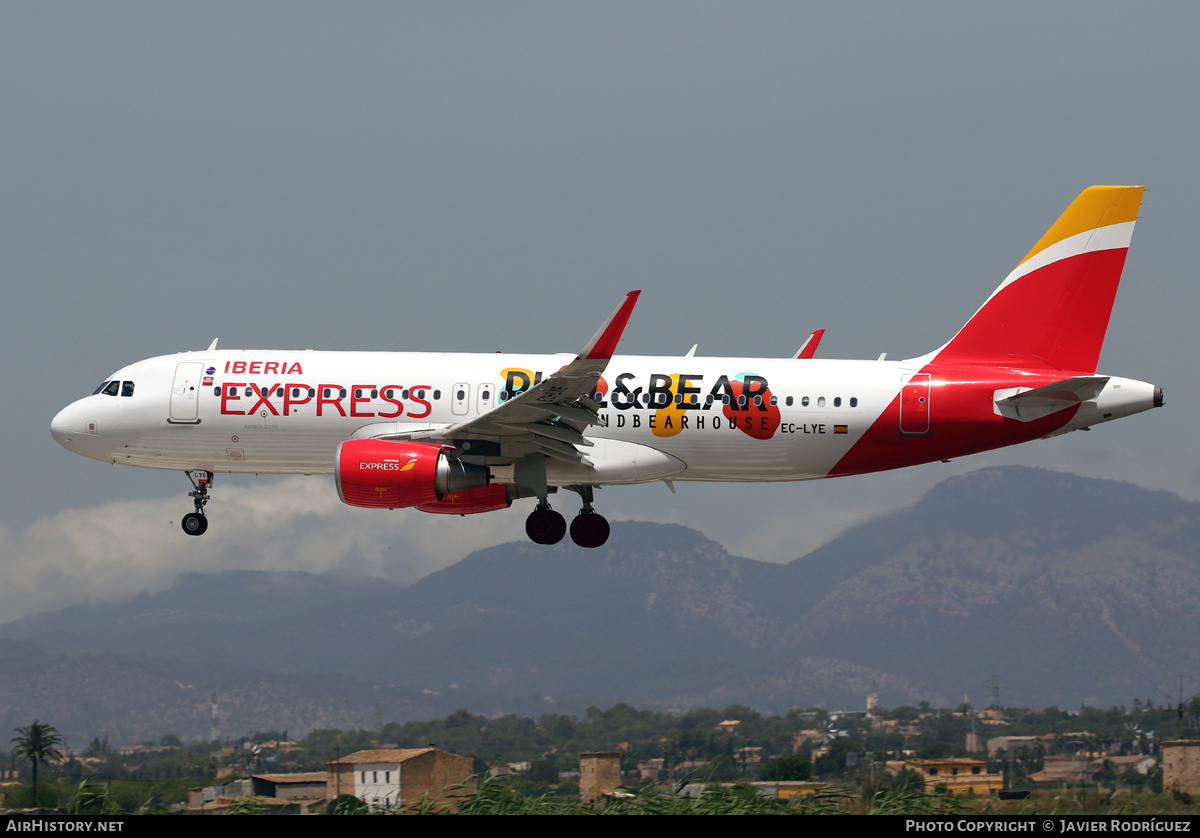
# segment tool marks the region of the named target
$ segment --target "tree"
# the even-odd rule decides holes
[[[759,776],[760,780],[769,781],[805,781],[810,779],[812,771],[812,766],[809,760],[798,754],[792,755],[781,755],[774,758],[765,763],[760,770]]]
[[[34,808],[38,805],[37,793],[38,789],[38,763],[48,763],[51,759],[62,760],[62,755],[54,746],[63,744],[61,737],[56,729],[48,725],[43,725],[36,720],[31,726],[16,729],[17,737],[12,738],[11,743],[15,745],[12,752],[14,758],[30,760],[32,768],[32,791]]]

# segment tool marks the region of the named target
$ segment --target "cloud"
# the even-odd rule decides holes
[[[163,590],[182,572],[215,572],[232,569],[308,571],[380,576],[410,582],[455,562],[478,548],[523,537],[524,514],[518,511],[464,517],[422,514],[412,510],[357,510],[341,504],[329,479],[297,477],[245,486],[219,486],[209,507],[210,527],[204,537],[190,538],[181,531],[178,520],[189,508],[177,498],[108,502],[91,508],[65,510],[20,529],[0,526],[0,560],[4,568],[4,584],[0,590],[0,622],[81,602],[111,601],[141,592]]]
[[[523,525],[533,501],[520,501],[507,511],[462,517],[424,514],[411,510],[361,510],[342,505],[329,477],[294,477],[277,480],[226,478],[214,488],[208,533],[196,539],[183,535],[178,520],[190,508],[186,497],[114,501],[91,507],[64,510],[21,528],[0,526],[0,561],[5,571],[0,593],[0,622],[81,602],[111,601],[146,591],[165,590],[180,572],[215,572],[232,569],[292,570],[378,576],[411,583],[486,546],[525,539]],[[597,509],[614,521],[630,519],[677,523],[695,528],[739,556],[782,563],[805,555],[855,525],[910,505],[941,480],[977,469],[1012,464],[1038,466],[1096,478],[1126,480],[1151,489],[1165,489],[1200,500],[1200,469],[1188,456],[1153,445],[1105,446],[1089,441],[1094,435],[1074,434],[1061,439],[891,472],[842,479],[768,484],[702,484],[679,482],[673,495],[661,484],[610,488],[597,494]],[[568,519],[579,506],[576,495],[562,491],[551,500]]]

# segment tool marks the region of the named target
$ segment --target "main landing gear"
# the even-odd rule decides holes
[[[203,510],[209,499],[208,494],[214,476],[208,471],[187,471],[186,474],[193,484],[195,490],[188,494],[194,499],[195,512],[186,514],[181,521],[181,527],[186,534],[193,536],[200,536],[207,530],[208,522]]]
[[[528,517],[526,523],[526,532],[529,538],[535,543],[548,545],[558,543],[566,533],[567,527],[565,520],[561,514],[552,510],[547,501],[543,499]]]
[[[609,537],[610,528],[608,521],[601,515],[595,512],[592,506],[593,490],[590,485],[569,487],[581,495],[583,507],[570,524],[571,539],[579,546],[586,548],[595,548],[604,544]],[[564,517],[551,509],[544,497],[526,520],[526,533],[532,541],[539,544],[554,544],[559,542],[567,532],[567,527]]]

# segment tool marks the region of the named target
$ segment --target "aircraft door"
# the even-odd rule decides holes
[[[455,383],[451,393],[451,406],[453,415],[465,415],[468,411],[470,399],[470,388],[468,384],[464,383]]]
[[[478,385],[477,394],[477,403],[476,412],[480,414],[485,413],[493,407],[495,395],[495,390],[494,385],[486,383]]]
[[[911,435],[922,435],[930,433],[930,374],[923,373],[914,375],[902,384],[900,410],[900,433]]]
[[[198,399],[204,363],[198,362],[183,362],[177,364],[175,375],[171,392],[169,420],[174,423],[198,423]]]

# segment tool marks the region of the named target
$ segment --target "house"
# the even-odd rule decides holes
[[[1158,761],[1156,757],[1149,755],[1130,755],[1128,756],[1112,756],[1095,760],[1093,764],[1097,770],[1101,770],[1106,762],[1110,764],[1116,773],[1123,774],[1131,771],[1145,776],[1156,766]]]
[[[905,764],[922,775],[926,789],[931,790],[938,786],[943,786],[953,795],[971,795],[986,796],[1003,790],[1003,776],[999,774],[990,774],[986,772],[986,762],[967,758],[946,758],[944,759],[924,759],[908,760]]]
[[[1036,748],[1042,737],[1034,736],[1000,736],[987,740],[987,750],[989,758],[995,759],[1000,751],[1004,751],[1011,755],[1015,754],[1020,748],[1025,747],[1032,749]]]
[[[249,778],[235,778],[207,787],[189,789],[189,802],[182,811],[189,815],[218,815],[250,811],[279,814],[298,814],[319,809],[325,802],[325,773],[319,772],[314,774],[262,775]],[[319,778],[314,787],[313,778]]]
[[[360,751],[327,763],[326,797],[333,799],[344,793],[357,797],[373,807],[384,808],[416,803],[426,799],[432,801],[445,801],[472,793],[466,788],[471,781],[473,763],[470,758],[428,747],[412,749],[377,749]]]
[[[1073,785],[1091,783],[1099,765],[1086,756],[1073,754],[1061,754],[1045,757],[1042,770],[1029,775],[1029,780],[1040,786]]]
[[[327,782],[328,778],[326,772],[307,772],[286,774],[260,774],[250,777],[253,795],[271,799],[284,800],[297,803],[303,811],[314,811],[326,802]]]

